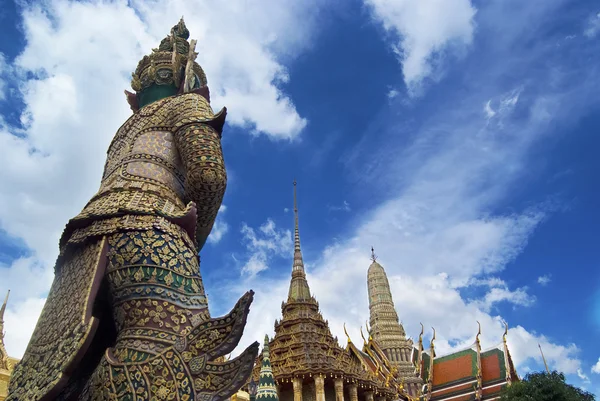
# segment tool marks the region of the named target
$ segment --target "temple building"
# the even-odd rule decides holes
[[[4,401],[8,394],[8,385],[10,377],[15,365],[19,361],[18,359],[9,357],[4,344],[4,321],[3,319],[7,304],[10,291],[9,291],[0,309],[0,401]]]
[[[323,317],[319,309],[319,304],[311,292],[306,277],[300,243],[296,189],[294,181],[294,213],[295,219],[294,242],[294,253],[291,280],[287,300],[282,303],[282,319],[275,321],[275,336],[268,344],[273,375],[276,383],[278,396],[281,401],[378,401],[406,399],[400,392],[401,386],[395,375],[395,371],[383,353],[378,354],[373,345],[368,349],[358,350],[348,337],[348,344],[346,348],[340,346],[337,339],[332,336],[328,323]],[[264,357],[260,356],[257,361],[253,375],[253,381],[259,379]]]
[[[482,351],[479,338],[481,333],[480,328],[471,347],[442,356],[437,356],[434,347],[435,335],[434,331],[428,352],[423,349],[423,329],[420,334],[417,348],[406,336],[395,309],[388,279],[385,270],[378,262],[372,248],[372,262],[368,270],[367,277],[370,312],[370,334],[375,344],[381,348],[390,362],[398,369],[399,377],[408,395],[426,401],[499,400],[501,390],[512,382],[519,380],[512,361],[506,340],[508,328],[506,327],[502,344]]]
[[[423,332],[421,332],[418,346],[415,350],[414,356],[419,375],[426,384],[423,388],[422,399],[428,401],[499,400],[503,388],[519,380],[507,344],[507,339],[508,326],[506,326],[502,343],[486,350],[481,349],[480,340],[481,328],[477,333],[474,344],[469,347],[444,356],[436,356],[434,344],[435,338],[435,330],[430,345],[428,353],[423,350],[422,339]]]
[[[375,342],[379,345],[390,362],[397,368],[405,389],[409,395],[416,396],[423,384],[422,379],[417,375],[413,361],[411,360],[414,346],[412,340],[408,339],[395,309],[388,279],[384,269],[377,261],[372,247],[372,263],[368,269],[367,278],[371,328],[369,332]]]

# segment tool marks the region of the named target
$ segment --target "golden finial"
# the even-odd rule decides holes
[[[10,290],[8,290],[4,301],[0,309],[0,322],[3,322],[4,313],[6,309],[9,296],[10,292]]]
[[[343,325],[345,336],[346,334],[348,343],[352,343],[351,339],[346,329],[345,321]]]
[[[360,328],[360,330],[361,336],[363,340],[365,345],[367,345],[367,341],[364,336],[362,329],[362,325]]]
[[[369,324],[367,320],[365,323],[366,324],[366,328],[369,340],[370,342],[373,338],[372,337],[371,331],[371,327],[369,327]]]
[[[505,329],[503,336],[503,341],[506,345],[508,330],[508,325],[506,321],[502,322],[504,323]]]
[[[548,374],[550,373],[545,357],[543,353],[541,345],[538,342],[538,344],[540,351],[545,367]]]
[[[424,327],[422,323],[420,322],[421,327],[421,331],[419,337],[419,342],[422,342],[422,337],[424,333]]]
[[[480,341],[479,336],[480,338],[481,332],[481,325],[479,321],[477,321],[478,327],[478,332],[476,336],[476,340],[478,344]]]
[[[433,333],[433,335],[431,341],[431,345],[433,348],[434,342],[434,341],[436,338],[436,332],[434,327],[432,327]]]

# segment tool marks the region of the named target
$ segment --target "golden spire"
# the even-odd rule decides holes
[[[294,243],[294,258],[293,271],[300,270],[304,272],[304,267],[300,244],[299,227],[298,209],[297,202],[297,183],[295,179],[293,183],[294,187],[294,216],[295,220]]]
[[[510,360],[510,355],[507,344],[508,326],[507,322],[505,320],[504,322],[505,330],[503,336],[503,345],[505,357],[506,380],[509,385],[512,383],[512,374]]]
[[[5,311],[7,306],[8,298],[9,298],[10,290],[8,290],[4,301],[1,307],[0,308],[0,340],[2,340],[4,336],[4,319],[3,321]]]
[[[547,373],[550,373],[545,357],[543,353],[541,345],[538,342],[538,344],[541,354]]]
[[[8,290],[4,301],[1,308],[0,309],[0,322],[3,322],[4,313],[6,309],[7,304],[10,292],[10,290]]]
[[[297,184],[295,179],[293,183],[294,187],[294,216],[295,220],[294,239],[294,255],[292,273],[292,278],[288,295],[288,301],[305,301],[311,299],[310,291],[306,279],[300,242],[298,216],[297,195],[296,188]]]

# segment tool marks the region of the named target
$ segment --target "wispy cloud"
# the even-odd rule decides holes
[[[219,243],[223,237],[229,230],[229,226],[226,222],[224,218],[224,214],[226,210],[226,206],[224,204],[219,207],[219,212],[207,241],[213,245]]]
[[[6,62],[6,58],[4,54],[0,52],[0,101],[5,99],[6,97],[6,79],[10,72],[9,71],[10,65]]]
[[[257,229],[251,228],[247,224],[243,223],[241,231],[247,249],[249,253],[248,259],[242,268],[242,274],[253,276],[267,269],[270,258],[274,256],[285,256],[289,255],[292,249],[292,238],[290,229],[277,229],[273,220],[269,219]]]
[[[345,200],[344,200],[342,204],[338,206],[328,206],[328,210],[333,211],[339,211],[350,212],[351,210],[350,204]]]
[[[595,37],[600,31],[600,12],[597,13],[589,17],[584,31],[584,35],[590,39]]]
[[[544,275],[539,277],[538,276],[537,283],[543,286],[545,286],[551,282],[551,275],[549,274]]]
[[[600,359],[599,357],[597,363],[593,365],[591,369],[592,373],[599,374],[600,374]]]
[[[591,383],[591,382],[588,376],[584,373],[582,369],[580,368],[581,369],[577,369],[577,376],[585,383]]]
[[[411,94],[419,94],[424,78],[434,78],[441,73],[446,55],[454,50],[460,50],[472,42],[474,31],[474,18],[476,11],[470,0],[435,0],[431,1],[413,0],[400,1],[390,0],[364,0],[365,4],[371,8],[374,19],[379,22],[390,35],[390,42],[401,63],[405,82]]]

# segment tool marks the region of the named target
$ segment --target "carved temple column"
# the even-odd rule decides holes
[[[365,391],[365,401],[374,401],[374,395],[373,391]]]
[[[341,378],[336,378],[334,381],[334,385],[336,397],[336,401],[344,401],[343,389],[344,389],[343,379]]]
[[[302,401],[302,379],[300,378],[294,378],[292,381],[293,385],[294,401]]]
[[[316,401],[325,401],[324,379],[324,377],[320,376],[315,376],[314,379],[316,390]]]
[[[353,383],[348,385],[349,394],[350,398],[350,401],[358,401],[358,391],[357,393],[358,388],[357,384]]]

